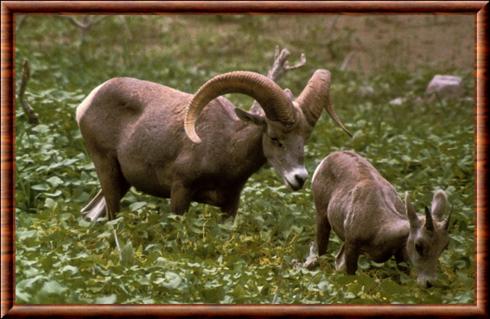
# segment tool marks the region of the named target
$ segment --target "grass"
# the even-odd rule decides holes
[[[475,303],[474,180],[474,86],[471,68],[454,65],[442,59],[410,69],[393,63],[402,50],[387,51],[376,62],[377,69],[367,73],[339,69],[344,59],[356,43],[355,32],[340,28],[334,38],[325,36],[325,26],[332,22],[332,17],[263,16],[131,16],[126,18],[114,16],[103,19],[84,36],[63,17],[29,16],[19,30],[16,40],[16,70],[25,58],[30,61],[32,72],[26,95],[30,103],[39,114],[41,125],[29,126],[20,107],[16,108],[16,303],[374,303]],[[307,65],[286,75],[280,84],[298,94],[316,68],[327,68],[332,71],[334,104],[340,116],[355,135],[351,140],[324,114],[305,148],[305,163],[310,174],[328,152],[351,148],[369,159],[400,192],[410,191],[417,209],[429,204],[434,190],[440,187],[448,192],[454,216],[449,249],[442,254],[439,280],[433,289],[421,289],[416,285],[414,276],[400,273],[392,260],[380,265],[361,257],[357,275],[350,276],[334,271],[334,258],[341,241],[333,235],[327,256],[321,258],[319,268],[311,272],[294,266],[307,255],[310,242],[314,239],[314,211],[309,181],[300,192],[289,192],[273,171],[265,167],[251,177],[244,190],[238,216],[233,220],[224,218],[216,208],[195,203],[184,217],[170,214],[168,201],[130,191],[123,201],[123,209],[115,221],[90,223],[80,217],[79,210],[97,190],[98,184],[93,165],[86,153],[74,118],[75,108],[91,89],[111,77],[123,75],[159,82],[191,93],[213,75],[231,70],[244,69],[265,73],[270,65],[276,44],[292,51],[291,60],[306,52]],[[436,73],[450,73],[463,76],[466,91],[463,97],[449,100],[431,100],[424,97],[425,86]],[[233,95],[229,98],[245,109],[253,102],[248,98]],[[382,29],[389,24],[382,18],[371,17],[368,23]],[[406,102],[396,106],[388,102],[402,96]],[[118,234],[120,250],[116,249],[113,232]]]

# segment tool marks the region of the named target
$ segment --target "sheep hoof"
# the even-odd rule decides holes
[[[319,264],[319,260],[318,247],[316,243],[314,242],[310,243],[309,254],[306,259],[307,260],[303,263],[303,267],[307,269],[312,269],[318,266]]]
[[[308,256],[306,260],[303,264],[303,267],[306,269],[312,269],[318,266],[319,264],[319,259],[318,255],[314,256],[310,256],[312,255]]]

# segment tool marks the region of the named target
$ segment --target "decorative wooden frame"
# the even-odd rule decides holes
[[[424,315],[488,317],[487,285],[487,248],[488,230],[486,185],[487,177],[487,139],[488,117],[487,105],[488,71],[488,1],[318,1],[312,2],[290,1],[210,1],[166,2],[146,1],[142,2],[122,1],[113,2],[93,1],[74,2],[64,1],[3,1],[1,7],[1,198],[1,317],[79,317],[83,316],[98,317],[144,317],[217,316],[353,316],[419,316]],[[477,300],[475,305],[285,305],[15,305],[15,231],[14,172],[15,168],[14,145],[15,138],[14,75],[14,24],[15,14],[26,14],[30,13],[96,14],[156,13],[177,14],[196,13],[207,14],[230,13],[305,14],[335,13],[352,14],[381,13],[386,14],[467,14],[476,16],[476,140],[476,235],[477,257],[476,286]]]

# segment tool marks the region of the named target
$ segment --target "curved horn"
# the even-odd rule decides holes
[[[431,212],[427,206],[425,206],[425,213],[426,217],[425,226],[427,229],[427,230],[432,231],[434,230],[434,227]]]
[[[254,72],[242,71],[236,71],[218,75],[209,80],[199,89],[190,102],[185,117],[184,126],[187,136],[195,143],[200,143],[201,141],[195,130],[195,124],[199,115],[205,106],[213,99],[221,95],[229,93],[240,93],[248,95],[254,98],[262,107],[265,112],[267,118],[272,121],[277,121],[283,124],[287,127],[294,125],[296,119],[292,103],[280,87],[273,81],[265,76]]]
[[[330,91],[331,75],[328,70],[320,69],[313,74],[308,83],[296,101],[301,108],[308,123],[311,127],[314,127],[320,116],[323,109],[325,109],[336,124],[344,130],[348,135],[352,137],[352,135],[339,118],[334,109],[330,97]]]

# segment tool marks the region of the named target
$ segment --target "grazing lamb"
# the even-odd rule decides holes
[[[417,274],[417,283],[425,287],[430,287],[436,277],[439,256],[448,244],[448,236],[449,216],[444,218],[449,206],[446,193],[440,189],[434,193],[431,210],[425,207],[425,216],[418,216],[406,195],[403,203],[392,186],[366,159],[353,152],[343,151],[333,153],[327,156],[316,169],[312,181],[313,196],[317,212],[316,219],[317,234],[316,241],[319,256],[325,254],[328,246],[330,230],[332,229],[344,242],[336,258],[336,269],[352,274],[356,273],[359,254],[364,254],[377,262],[384,262],[394,255],[398,263],[405,261],[413,265]],[[313,258],[304,265],[311,268],[317,261]]]

